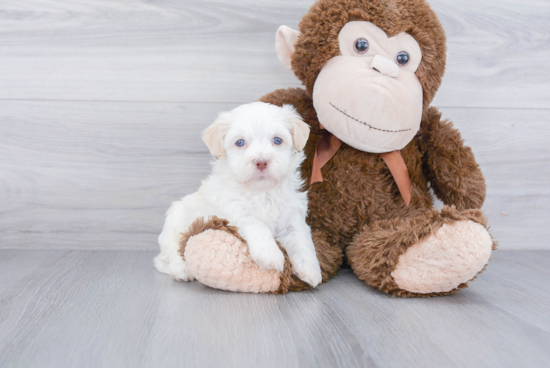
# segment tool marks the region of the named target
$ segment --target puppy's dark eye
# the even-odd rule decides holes
[[[397,54],[396,59],[397,63],[401,66],[406,66],[404,65],[408,64],[410,58],[408,53],[404,51],[402,51]]]
[[[236,146],[241,147],[245,145],[245,141],[242,139],[240,139],[236,141],[235,144]]]
[[[367,40],[364,38],[360,38],[356,40],[354,44],[354,49],[357,53],[362,54],[366,53],[367,52],[369,48],[369,44]]]
[[[274,137],[273,139],[273,143],[276,145],[278,145],[282,144],[283,140],[282,138],[278,137]]]

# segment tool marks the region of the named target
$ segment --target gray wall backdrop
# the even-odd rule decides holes
[[[0,248],[155,249],[165,210],[171,201],[196,189],[209,171],[209,153],[200,140],[200,132],[222,111],[252,101],[274,89],[301,85],[298,80],[278,62],[274,50],[274,33],[281,23],[294,28],[313,1],[306,0],[228,0],[206,1],[166,0],[151,1],[119,0],[70,1],[62,0],[0,0]],[[547,235],[550,212],[550,72],[550,2],[546,0],[434,0],[430,1],[447,31],[449,60],[444,81],[433,104],[460,129],[468,145],[472,147],[487,179],[488,194],[484,208],[501,249],[550,249]]]

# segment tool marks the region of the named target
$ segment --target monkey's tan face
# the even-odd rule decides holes
[[[332,58],[322,69],[314,84],[313,101],[320,123],[329,131],[341,140],[354,148],[368,152],[379,153],[402,149],[412,140],[419,128],[422,114],[422,87],[415,74],[422,57],[420,47],[413,37],[403,32],[389,39],[385,32],[370,22],[354,21],[346,24],[339,33],[339,44],[341,55]]]

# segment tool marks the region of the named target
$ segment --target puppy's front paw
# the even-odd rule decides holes
[[[183,262],[177,262],[179,263],[175,265],[171,265],[170,274],[178,281],[192,281],[196,279],[194,277],[187,268],[186,264]]]
[[[320,266],[317,258],[306,257],[301,256],[291,259],[293,269],[293,273],[300,279],[313,287],[315,287],[320,284],[322,280],[322,276]]]
[[[274,240],[270,247],[262,246],[264,247],[249,246],[249,249],[252,260],[256,263],[263,269],[273,269],[279,272],[283,272],[285,259],[283,254]]]

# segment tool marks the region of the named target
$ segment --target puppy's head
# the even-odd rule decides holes
[[[302,151],[308,139],[310,128],[290,104],[282,107],[260,102],[255,102],[250,104],[242,105],[228,112],[221,113],[213,124],[206,129],[203,135],[203,139],[213,155],[226,160],[228,166],[237,181],[252,190],[267,190],[273,188],[282,180],[296,171],[303,158]]]

